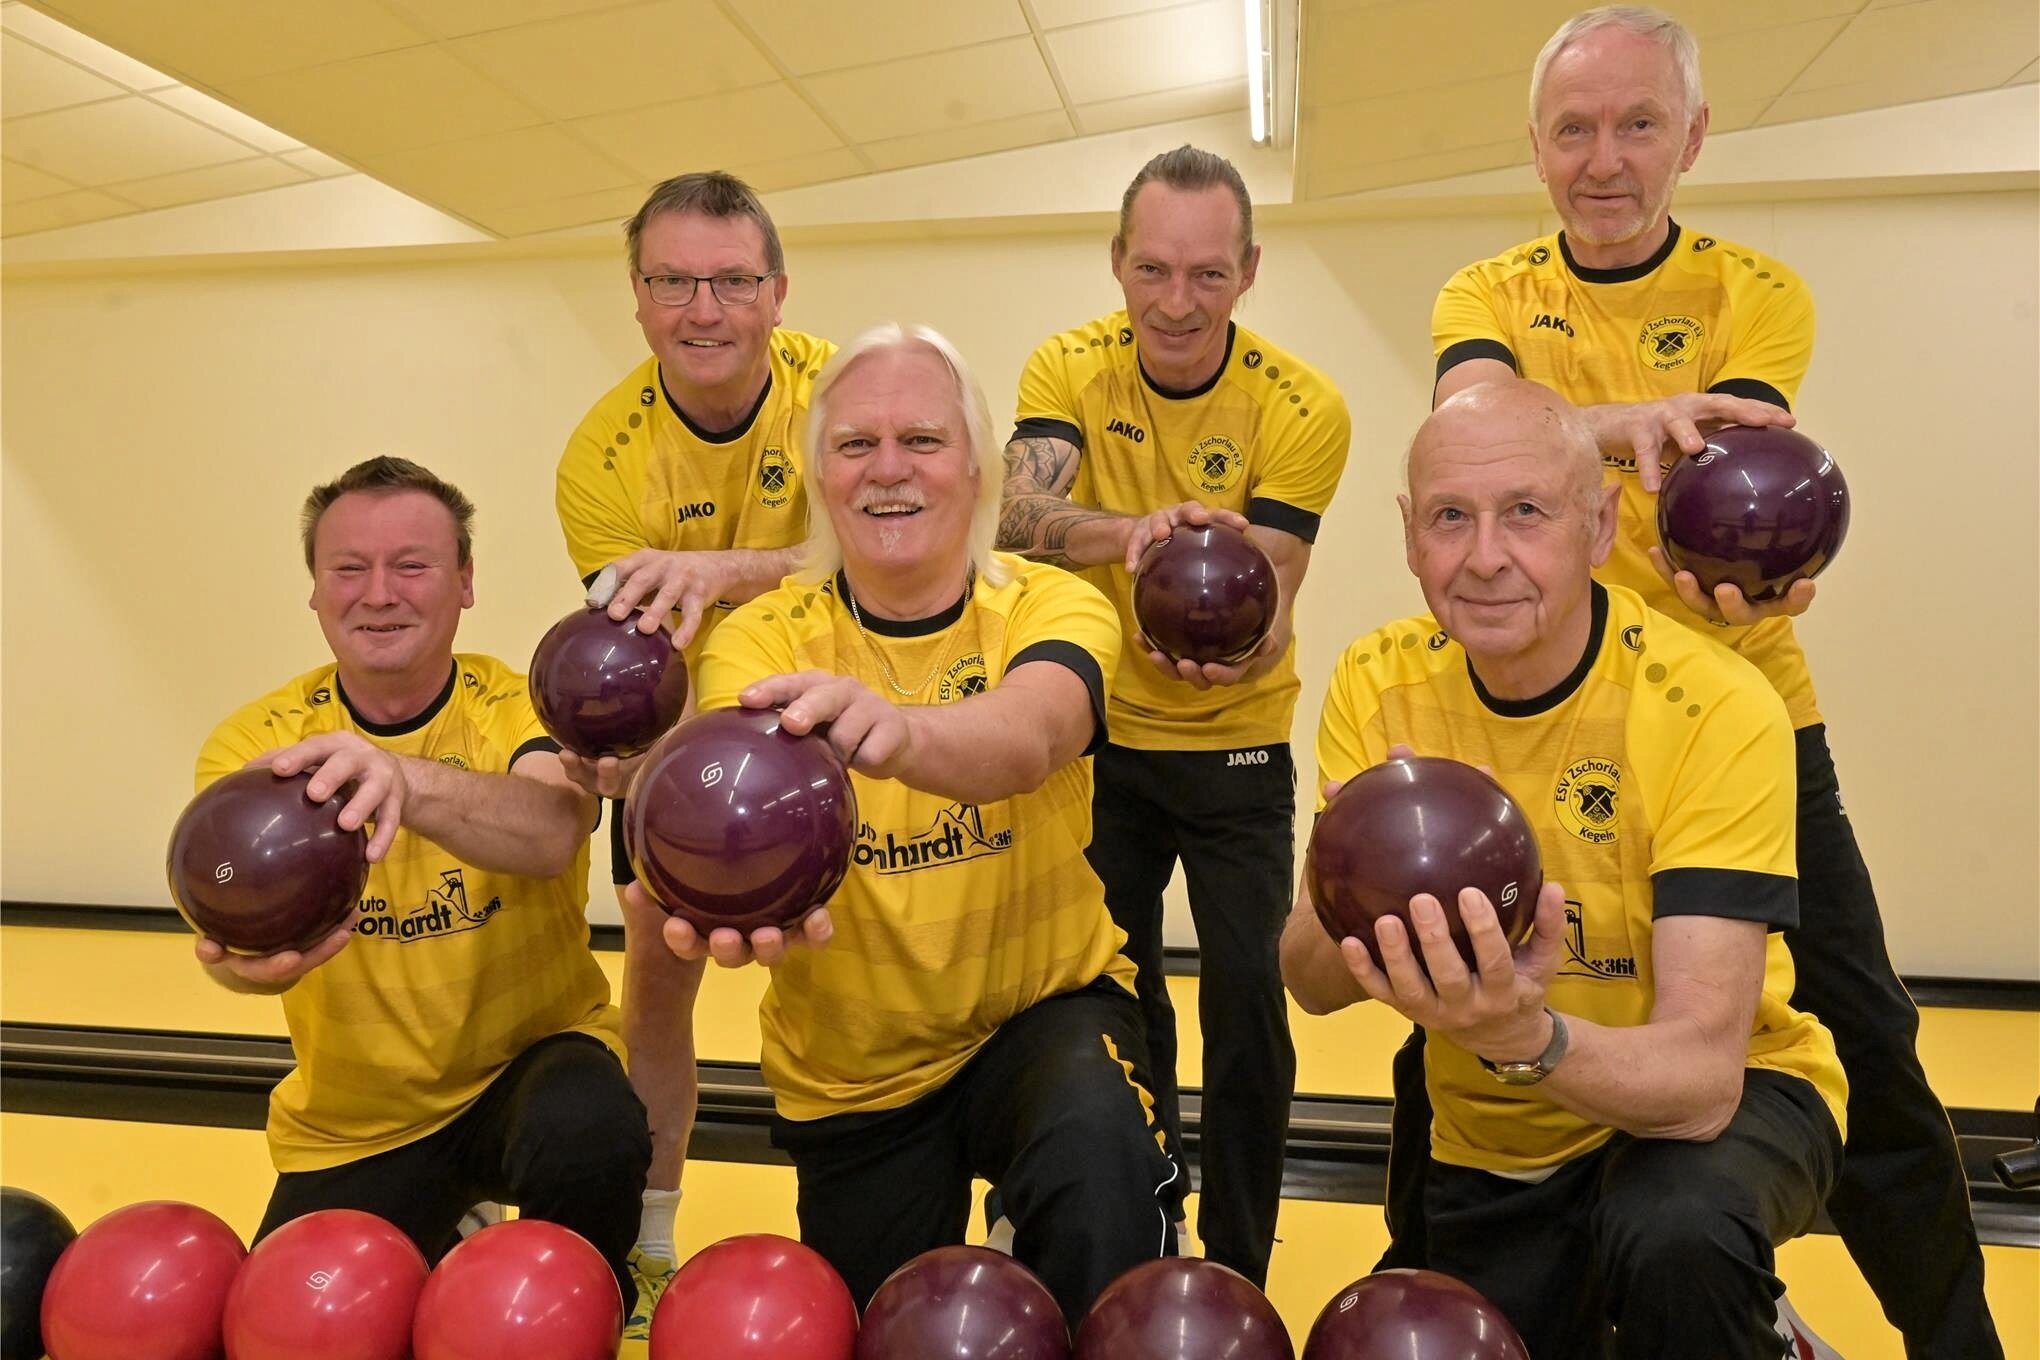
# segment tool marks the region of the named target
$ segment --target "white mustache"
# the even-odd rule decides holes
[[[876,508],[891,509],[920,509],[926,506],[925,497],[915,488],[878,488],[874,487],[859,492],[853,501],[852,509],[862,511]]]

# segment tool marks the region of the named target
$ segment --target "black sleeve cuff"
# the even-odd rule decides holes
[[[1065,441],[1081,452],[1085,448],[1085,443],[1081,429],[1070,422],[1044,417],[1032,417],[1018,422],[1009,443],[1013,440],[1047,437]]]
[[[624,803],[622,799],[610,800],[612,812],[610,819],[610,847],[613,884],[620,887],[636,881],[636,876],[625,848],[623,831],[624,821]]]
[[[1662,871],[1652,876],[1654,919],[1682,915],[1708,916],[1762,922],[1772,931],[1797,928],[1799,921],[1798,882],[1792,877],[1741,870],[1689,868]]]
[[[1314,543],[1321,521],[1321,515],[1279,501],[1265,498],[1253,498],[1247,507],[1246,516],[1250,524],[1274,529],[1291,534],[1306,543]]]
[[[1790,405],[1786,398],[1775,388],[1761,380],[1746,378],[1732,378],[1720,382],[1709,388],[1711,392],[1764,402],[1789,411]]]
[[[1021,665],[1037,661],[1048,661],[1062,665],[1081,678],[1089,692],[1095,721],[1092,739],[1080,754],[1090,756],[1105,745],[1108,739],[1104,678],[1095,656],[1076,644],[1061,640],[1048,640],[1029,645],[1008,660],[1004,672],[1009,674]]]
[[[1520,374],[1520,367],[1513,352],[1501,342],[1485,338],[1458,342],[1446,348],[1439,356],[1434,375],[1434,385],[1451,369],[1464,362],[1476,359],[1493,359],[1504,363]]]
[[[533,737],[521,745],[513,752],[505,768],[510,771],[525,755],[535,752],[544,752],[559,754],[562,750],[561,744],[549,736]]]

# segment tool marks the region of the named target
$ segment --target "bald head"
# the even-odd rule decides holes
[[[1521,379],[1477,385],[1459,392],[1436,408],[1420,427],[1405,457],[1404,486],[1412,501],[1421,501],[1425,480],[1439,457],[1463,457],[1467,451],[1485,449],[1530,455],[1562,472],[1575,504],[1590,508],[1598,497],[1603,479],[1597,444],[1578,409],[1543,385]]]

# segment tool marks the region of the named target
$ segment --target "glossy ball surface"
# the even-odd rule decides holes
[[[419,1296],[411,1328],[414,1360],[509,1360],[513,1357],[543,1356],[550,1360],[613,1360],[618,1354],[625,1315],[616,1276],[592,1244],[568,1228],[537,1219],[518,1219],[487,1226],[456,1245],[433,1270]]]
[[[1354,1282],[1327,1303],[1314,1323],[1303,1351],[1303,1360],[1518,1360],[1529,1360],[1528,1351],[1503,1312],[1472,1287],[1449,1276],[1425,1270],[1392,1269],[1378,1272]]]
[[[237,1360],[409,1360],[414,1312],[429,1273],[424,1257],[407,1236],[383,1218],[357,1210],[333,1209],[312,1212],[282,1225],[256,1245],[236,1275],[225,1305],[224,1332],[229,1355]]]
[[[913,1259],[886,1279],[865,1309],[856,1354],[859,1360],[1069,1360],[1069,1330],[1056,1300],[1039,1278],[1011,1256],[984,1247],[959,1245],[934,1249]]]
[[[687,698],[689,678],[684,656],[673,648],[671,631],[663,625],[649,635],[639,630],[637,613],[622,621],[611,619],[605,610],[589,607],[563,617],[542,637],[532,657],[528,677],[529,692],[540,723],[567,750],[586,759],[627,758],[644,752],[678,720]]]
[[[847,1286],[827,1261],[811,1248],[776,1234],[754,1234],[728,1238],[700,1251],[676,1271],[651,1319],[649,1360],[696,1360],[697,1356],[723,1360],[854,1360],[859,1316]]]
[[[1168,539],[1157,542],[1141,559],[1133,581],[1133,610],[1137,626],[1155,648],[1171,658],[1196,662],[1230,664],[1245,658],[1260,645],[1274,625],[1280,590],[1272,563],[1242,532],[1220,523],[1203,526],[1179,525]]]
[[[1197,1258],[1171,1257],[1144,1262],[1121,1275],[1100,1294],[1078,1330],[1073,1354],[1076,1360],[1296,1360],[1286,1327],[1270,1302],[1248,1279],[1221,1265]]]
[[[257,955],[307,949],[353,918],[369,874],[366,830],[343,831],[336,820],[345,803],[340,795],[316,804],[306,794],[310,773],[280,778],[263,767],[238,770],[214,781],[191,801],[174,825],[166,865],[172,899],[190,926],[233,951]]]
[[[1690,572],[1709,596],[1721,582],[1733,583],[1751,603],[1778,599],[1798,579],[1816,577],[1835,559],[1845,538],[1850,518],[1849,493],[1841,470],[1824,447],[1792,428],[1730,426],[1712,433],[1702,453],[1678,459],[1666,474],[1657,501],[1658,535],[1673,570]]]
[[[170,1201],[150,1201],[115,1210],[87,1227],[60,1257],[45,1287],[41,1306],[42,1336],[51,1354],[64,1360],[216,1360],[223,1348],[222,1322],[227,1295],[247,1250],[227,1223],[198,1206]]]

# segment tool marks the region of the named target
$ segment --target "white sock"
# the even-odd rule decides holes
[[[677,1208],[683,1195],[681,1189],[661,1190],[648,1188],[643,1192],[641,1221],[637,1244],[639,1251],[672,1263],[675,1259],[674,1228]]]

